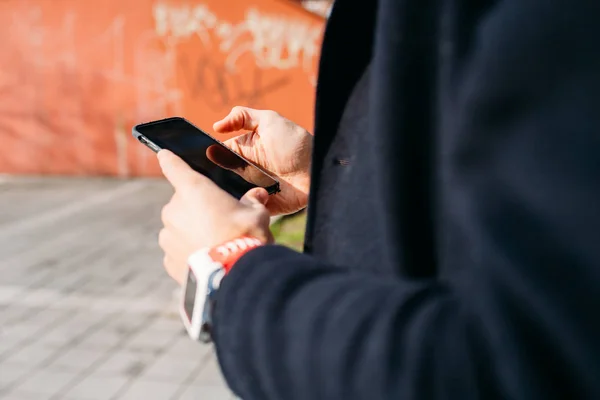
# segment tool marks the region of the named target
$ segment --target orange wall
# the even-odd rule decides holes
[[[246,105],[258,108],[272,108],[312,130],[315,77],[324,20],[284,0],[106,0],[93,2],[78,0],[3,0],[0,7],[0,173],[135,176],[156,174],[158,170],[152,153],[131,138],[131,127],[137,123],[177,115],[183,116],[212,134],[212,123],[227,114],[233,105]]]

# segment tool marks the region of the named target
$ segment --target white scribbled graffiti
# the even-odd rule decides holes
[[[307,71],[312,71],[312,64],[319,51],[320,27],[288,16],[264,13],[252,7],[248,9],[242,22],[235,24],[220,20],[206,5],[186,6],[175,6],[159,4],[154,7],[156,34],[170,44],[175,44],[178,40],[197,35],[205,46],[211,46],[213,37],[217,42],[219,50],[226,55],[225,67],[231,71],[235,71],[239,58],[246,54],[251,54],[259,68],[267,69],[272,68],[283,70],[300,67]]]
[[[210,46],[211,42],[209,32],[217,27],[219,21],[217,17],[206,5],[186,6],[174,6],[162,4],[156,4],[153,9],[153,14],[155,22],[156,33],[159,37],[169,39],[171,44],[175,44],[178,39],[185,39],[194,35],[198,36],[205,46]]]
[[[262,13],[252,7],[247,11],[245,20],[237,25],[221,24],[219,34],[221,38],[220,49],[228,54],[226,66],[234,70],[238,58],[247,51],[251,52],[254,56],[258,66],[264,68],[288,69],[300,66],[308,70],[313,59],[317,54],[320,28],[312,26],[304,22],[280,16]]]

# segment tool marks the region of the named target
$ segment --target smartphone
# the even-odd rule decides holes
[[[267,172],[228,148],[223,144],[182,117],[173,117],[165,119],[136,125],[132,131],[134,137],[153,151],[158,152],[162,149],[169,150],[184,160],[191,168],[207,177],[224,190],[239,199],[249,190],[256,187],[264,187],[270,195],[279,192],[279,182]]]

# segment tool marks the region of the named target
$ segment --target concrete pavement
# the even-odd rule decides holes
[[[190,341],[183,331],[173,298],[175,286],[161,267],[162,256],[156,244],[161,207],[172,193],[168,185],[158,179],[126,180],[79,178],[19,178],[3,177],[0,181],[0,399],[21,400],[37,399],[62,400],[180,400],[202,399],[219,400],[233,398],[223,381],[211,347]]]

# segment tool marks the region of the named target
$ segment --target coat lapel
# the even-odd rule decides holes
[[[376,1],[346,0],[337,0],[335,4],[328,22],[324,37],[322,51],[320,60],[315,109],[315,122],[312,164],[311,190],[309,198],[310,205],[308,212],[307,228],[305,240],[305,252],[310,252],[312,245],[311,240],[314,223],[315,205],[319,189],[320,175],[324,160],[331,143],[337,132],[338,126],[348,98],[354,86],[370,61],[375,23]]]

